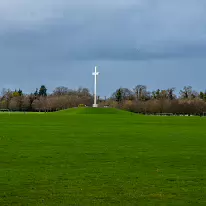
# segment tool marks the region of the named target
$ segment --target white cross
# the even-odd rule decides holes
[[[98,107],[97,102],[97,77],[99,74],[99,72],[97,72],[97,67],[95,67],[95,72],[92,73],[92,76],[93,74],[95,78],[94,79],[94,102],[93,107]]]

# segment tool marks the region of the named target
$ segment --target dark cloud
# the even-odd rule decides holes
[[[107,1],[81,0],[73,1],[59,0],[61,1],[48,0],[40,1],[20,0],[16,1],[9,0],[5,1],[1,1],[0,6],[1,17],[0,22],[2,26],[0,30],[0,65],[5,74],[14,73],[21,81],[16,80],[14,76],[8,80],[8,82],[12,80],[12,84],[7,82],[1,77],[2,85],[22,85],[22,79],[28,79],[29,75],[42,72],[48,76],[48,84],[52,86],[58,84],[66,82],[63,76],[59,81],[57,74],[59,70],[75,76],[76,68],[91,72],[88,69],[98,63],[113,69],[117,64],[119,69],[127,72],[124,65],[127,64],[134,68],[139,66],[142,62],[150,62],[150,66],[143,64],[145,71],[149,72],[151,68],[166,67],[172,69],[170,65],[174,62],[175,68],[181,63],[182,70],[188,65],[187,61],[192,61],[195,70],[197,64],[196,59],[203,58],[206,54],[206,2],[202,0],[135,0]],[[36,80],[33,84],[43,82],[45,79],[37,75]],[[85,81],[86,86],[91,79],[89,77]],[[76,86],[77,80],[70,85]],[[164,66],[158,61],[161,60],[166,65]],[[159,63],[152,64],[153,60]],[[126,85],[130,80],[125,80]],[[26,87],[27,82],[23,83]],[[202,68],[204,65],[198,65]],[[117,85],[115,81],[112,84]],[[118,62],[122,62],[120,66]],[[183,62],[178,59],[183,59]]]

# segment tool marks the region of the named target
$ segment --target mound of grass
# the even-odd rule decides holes
[[[119,114],[123,115],[127,114],[127,115],[132,113],[125,111],[113,108],[96,108],[87,107],[83,108],[73,108],[65,110],[63,110],[56,113],[67,114]]]

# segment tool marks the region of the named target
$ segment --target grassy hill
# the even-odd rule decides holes
[[[58,112],[56,113],[67,114],[113,114],[126,115],[130,114],[131,116],[131,113],[126,111],[121,110],[113,108],[94,108],[86,107],[84,108],[72,108],[64,110]]]
[[[62,111],[51,114],[38,113],[28,114],[0,114],[0,205],[22,206],[27,205],[56,205],[60,206],[71,205],[85,206],[98,205],[198,205],[206,205],[205,191],[206,187],[206,135],[205,131],[206,119],[198,117],[158,117],[135,115],[123,115],[128,113],[112,109],[103,109],[82,108]],[[88,114],[86,115],[75,115],[77,114]]]

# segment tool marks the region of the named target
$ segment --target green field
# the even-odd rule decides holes
[[[112,109],[72,109],[54,113],[10,113],[0,114],[0,205],[22,206],[27,205],[66,205],[78,205],[82,206],[99,205],[161,205],[206,205],[206,118],[194,117],[165,117],[143,116]]]

